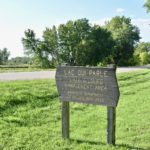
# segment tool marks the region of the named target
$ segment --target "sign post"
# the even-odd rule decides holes
[[[62,137],[65,139],[69,138],[69,125],[70,123],[69,118],[70,120],[69,113],[69,102],[67,102],[63,101],[62,104]]]
[[[115,130],[116,124],[116,108],[114,107],[107,107],[107,143],[110,144],[115,145],[115,132],[116,128]]]
[[[62,137],[66,139],[67,138],[69,138],[69,102],[76,102],[89,104],[102,105],[107,106],[107,119],[108,123],[107,128],[107,143],[115,145],[115,134],[116,112],[116,107],[118,103],[120,94],[116,76],[116,68],[114,67],[99,68],[95,67],[84,67],[74,66],[76,67],[68,66],[59,66],[61,67],[57,67],[56,76],[56,83],[60,99],[62,102]]]

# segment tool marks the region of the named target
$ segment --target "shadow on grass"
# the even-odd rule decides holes
[[[56,99],[57,97],[58,99],[58,93],[53,93],[55,94],[44,96],[40,96],[36,95],[38,96],[34,95],[33,97],[39,100],[42,100],[42,103],[44,101],[45,102],[51,100],[52,101]]]
[[[121,91],[121,95],[133,95],[139,92],[141,92],[149,89],[149,85],[147,86],[138,88],[138,89],[135,90],[137,91],[131,91],[133,90],[127,91]],[[142,81],[142,83],[143,83],[143,82]]]
[[[142,75],[142,76],[150,74],[148,73],[150,72],[141,73],[143,72],[139,73],[133,75],[121,77],[119,77],[119,81],[124,81],[134,79],[137,77]]]
[[[124,84],[120,84],[119,87],[125,87],[134,86],[138,84],[139,84],[143,83],[141,84],[147,83],[150,79],[150,78],[145,78],[143,79],[142,79],[138,80],[140,79],[134,80],[132,82]]]
[[[23,94],[24,98],[20,98],[14,97],[6,100],[5,104],[2,106],[0,106],[0,112],[1,114],[6,111],[8,110],[10,111],[15,109],[13,108],[17,108],[19,106],[23,106],[28,104],[29,103],[35,107],[42,107],[46,105],[48,105],[46,104],[50,101],[54,101],[57,97],[58,99],[58,95],[59,94],[55,93],[51,95],[40,96],[36,95],[38,96],[34,95],[30,94],[30,95],[31,98],[27,98],[29,97],[29,95],[24,95]]]
[[[25,105],[27,103],[27,99],[22,99],[13,98],[9,99],[8,101],[6,101],[5,105],[1,106],[0,107],[0,113],[1,113],[7,110],[8,109],[12,109],[13,107],[22,106],[20,105]]]
[[[136,150],[149,150],[149,148],[145,148],[137,147],[126,144],[116,144],[116,146],[122,148],[120,147],[124,148]]]
[[[150,73],[150,72],[143,72],[145,73],[140,72],[142,73],[138,73],[128,76],[129,75],[117,78],[119,79],[119,83],[118,81],[119,85],[119,87],[125,87],[134,86],[138,84],[142,84],[141,83],[143,84],[150,80],[150,75],[149,77]],[[124,83],[124,82],[121,81],[128,81]],[[147,75],[146,77],[144,76]]]
[[[119,87],[128,86],[140,83],[148,82],[146,81],[150,80],[150,76],[142,77],[138,78],[138,76],[143,75],[149,74],[149,72],[147,73],[140,74],[136,74],[133,76],[125,77],[124,79],[124,77],[119,79]],[[122,81],[126,81],[128,82],[124,84],[123,82],[122,84]]]
[[[72,138],[68,140],[71,142],[77,142],[78,144],[87,143],[93,145],[106,145],[106,144],[102,142],[92,141],[88,140],[74,139]]]
[[[87,143],[91,144],[92,145],[101,145],[106,146],[107,144],[102,142],[94,141],[86,140],[76,139],[70,138],[72,139],[68,139],[72,142],[77,142],[78,144]],[[149,148],[146,149],[144,148],[132,146],[128,144],[117,144],[113,147],[120,148],[132,149],[137,150],[149,150]]]

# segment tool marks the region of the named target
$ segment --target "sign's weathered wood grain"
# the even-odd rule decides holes
[[[56,82],[60,99],[63,101],[70,101],[86,103],[93,104],[103,105],[107,106],[116,107],[119,99],[119,90],[116,77],[116,73],[115,68],[107,68],[87,67],[81,67],[63,66],[59,66],[61,67],[57,67],[56,76]]]

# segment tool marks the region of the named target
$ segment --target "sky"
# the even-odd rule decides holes
[[[150,13],[147,13],[145,8],[143,7],[145,0],[0,0],[0,49],[3,49],[5,46],[10,51],[11,57],[24,56],[23,50],[23,46],[21,42],[21,38],[24,37],[24,31],[28,29],[34,30],[38,38],[42,38],[42,33],[46,27],[51,27],[55,24],[57,26],[62,23],[66,23],[68,20],[72,20],[84,18],[87,18],[91,24],[95,24],[104,25],[105,20],[109,20],[113,17],[120,15],[119,16],[123,15],[132,19],[133,24],[139,27],[140,31],[141,40],[146,42],[150,41]]]

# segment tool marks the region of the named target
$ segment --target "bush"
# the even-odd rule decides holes
[[[146,52],[141,52],[139,55],[141,65],[149,64],[150,62],[150,54],[149,54]]]
[[[140,65],[140,58],[138,54],[137,55],[133,55],[133,57],[129,59],[128,64],[130,64],[130,66],[133,66]]]

